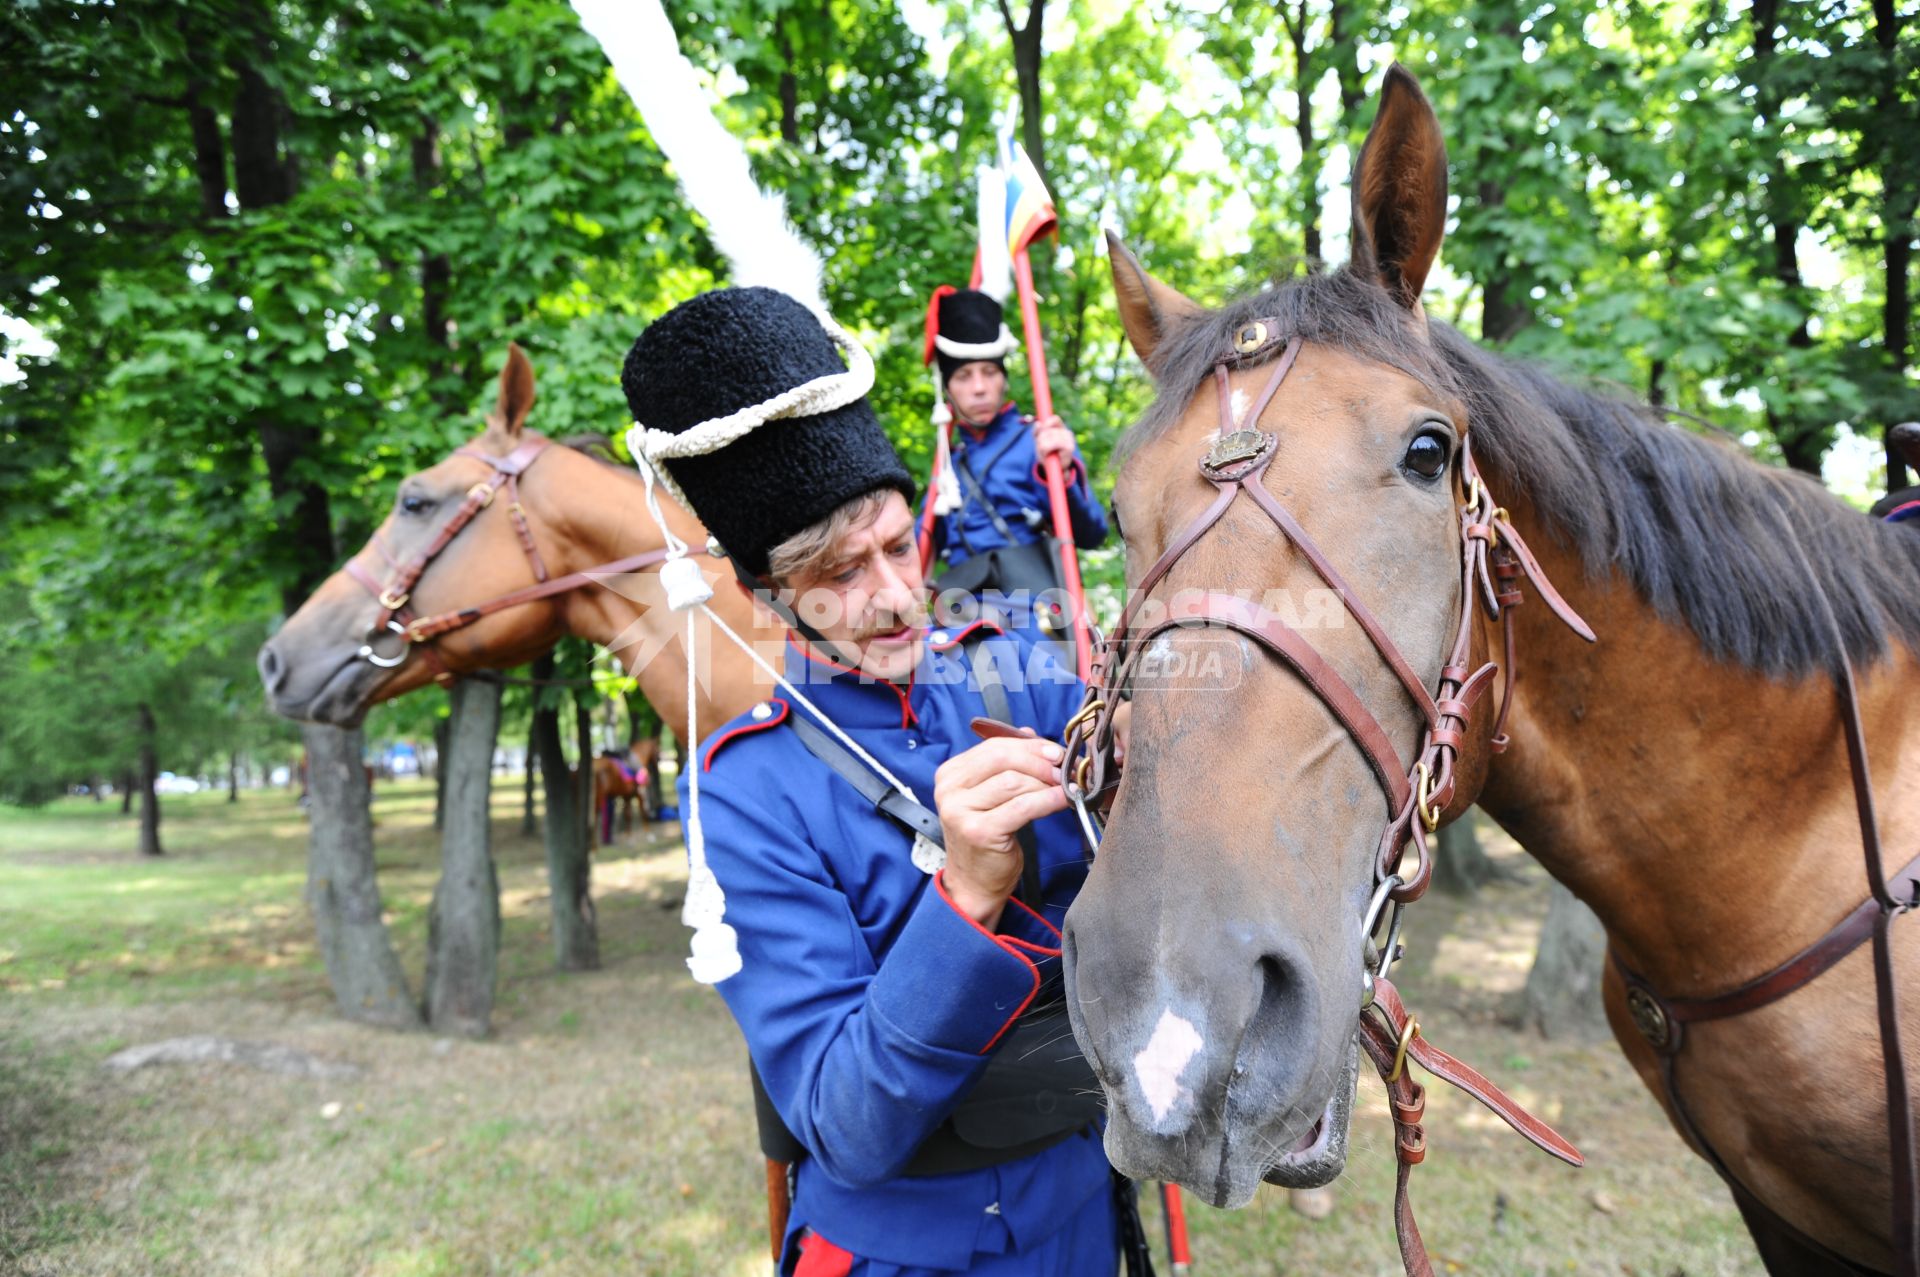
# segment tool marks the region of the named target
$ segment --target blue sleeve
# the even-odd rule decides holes
[[[1070,520],[1076,546],[1081,549],[1094,549],[1104,543],[1108,534],[1106,511],[1092,489],[1087,466],[1076,446],[1073,464],[1078,473],[1066,489]]]
[[[832,1179],[856,1188],[891,1180],[979,1077],[991,1050],[1058,963],[1058,942],[1045,922],[1014,917],[1002,936],[984,931],[950,904],[939,881],[931,880],[910,911],[883,962],[876,964],[865,936],[819,851],[807,843],[798,808],[766,787],[754,798],[703,783],[702,817],[709,863],[727,897],[727,919],[737,931],[743,969],[717,986],[742,1030],[771,1100],[793,1133]]]

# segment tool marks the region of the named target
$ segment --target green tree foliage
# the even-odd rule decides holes
[[[539,370],[538,430],[618,434],[627,417],[616,374],[628,342],[654,314],[725,278],[722,264],[594,44],[560,0],[489,3],[214,0],[106,5],[26,0],[0,14],[0,311],[11,373],[0,391],[0,574],[19,603],[0,642],[0,680],[39,725],[0,733],[9,767],[76,777],[67,756],[110,757],[125,707],[156,696],[165,766],[181,770],[209,720],[237,736],[245,648],[376,524],[398,478],[472,434],[506,340],[528,348]],[[877,352],[876,405],[910,462],[925,471],[932,441],[919,332],[929,289],[965,280],[973,252],[973,177],[1001,117],[1038,131],[1062,229],[1034,254],[1056,398],[1098,471],[1150,392],[1117,324],[1098,238],[1103,222],[1120,226],[1156,272],[1206,299],[1345,253],[1346,183],[1380,69],[1396,56],[1419,73],[1449,132],[1455,209],[1434,311],[1489,339],[1729,426],[1764,457],[1813,468],[1835,443],[1920,414],[1909,356],[1920,21],[1897,5],[1406,0],[1194,0],[1007,7],[1023,29],[1040,20],[1038,120],[1021,107],[1006,13],[985,4],[673,0],[683,49],[709,77],[721,114],[825,258],[832,306]],[[1851,443],[1855,496],[1880,479]],[[1117,580],[1111,552],[1089,574]]]

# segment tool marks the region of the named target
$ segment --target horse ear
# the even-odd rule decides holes
[[[1447,155],[1438,119],[1413,75],[1397,62],[1389,67],[1378,100],[1377,114],[1356,164],[1349,271],[1382,284],[1408,309],[1417,309],[1427,275],[1437,255],[1443,238],[1447,201]]]
[[[510,342],[506,361],[500,375],[499,393],[495,409],[489,418],[489,434],[499,432],[510,443],[516,443],[536,398],[533,372],[530,361],[517,343]]]
[[[1109,261],[1119,313],[1129,341],[1150,372],[1155,371],[1154,353],[1174,325],[1205,313],[1201,306],[1148,273],[1114,232],[1107,231]]]

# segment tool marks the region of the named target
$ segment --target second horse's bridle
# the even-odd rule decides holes
[[[571,592],[613,576],[643,570],[663,563],[668,553],[663,547],[557,578],[550,578],[519,498],[518,480],[552,441],[532,436],[503,457],[464,446],[451,455],[479,460],[492,468],[492,475],[468,489],[465,499],[424,549],[402,564],[393,558],[377,533],[370,543],[386,560],[391,572],[385,581],[378,580],[354,558],[343,569],[376,599],[381,609],[370,624],[356,656],[379,668],[398,668],[417,646],[434,671],[435,681],[445,685],[457,679],[434,647],[433,640],[503,610]],[[535,584],[475,605],[421,618],[414,617],[410,605],[411,593],[430,564],[481,511],[488,507],[502,487],[506,490],[509,515],[534,574]],[[395,654],[383,655],[375,647],[389,636],[398,636],[401,645]]]
[[[1395,1220],[1408,1273],[1432,1272],[1406,1197],[1407,1172],[1424,1157],[1424,1091],[1405,1068],[1408,1058],[1467,1091],[1541,1148],[1577,1166],[1579,1153],[1471,1069],[1425,1042],[1386,975],[1398,955],[1400,910],[1426,891],[1433,869],[1425,838],[1472,801],[1456,784],[1455,767],[1476,704],[1499,673],[1504,686],[1491,748],[1501,751],[1514,674],[1514,634],[1508,615],[1522,600],[1519,577],[1525,576],[1556,616],[1588,642],[1595,635],[1554,588],[1481,478],[1464,431],[1458,451],[1461,543],[1460,610],[1450,651],[1432,693],[1331,562],[1261,481],[1279,442],[1258,423],[1299,356],[1302,340],[1280,334],[1275,320],[1244,324],[1213,368],[1221,425],[1198,467],[1217,495],[1146,571],[1113,632],[1098,647],[1082,708],[1066,728],[1062,779],[1092,851],[1099,843],[1100,813],[1110,809],[1120,779],[1115,754],[1115,714],[1154,639],[1176,628],[1226,628],[1252,639],[1300,678],[1341,723],[1365,756],[1387,800],[1387,817],[1374,861],[1374,887],[1361,923],[1361,943],[1373,951],[1364,963],[1358,1041],[1382,1074],[1394,1113],[1399,1164]],[[1222,591],[1182,592],[1166,604],[1164,616],[1140,626],[1154,588],[1244,494],[1306,558],[1368,637],[1423,717],[1422,739],[1412,767],[1405,766],[1380,722],[1299,629],[1257,602]],[[1502,631],[1503,659],[1471,667],[1475,596]],[[1260,393],[1236,424],[1229,373],[1272,359],[1275,365]],[[1409,844],[1415,855],[1410,869],[1400,867]],[[1387,935],[1374,945],[1384,919]]]

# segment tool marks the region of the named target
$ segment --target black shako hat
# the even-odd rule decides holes
[[[771,550],[856,497],[890,487],[912,501],[915,487],[865,397],[819,414],[771,420],[712,453],[663,462],[702,522],[739,566],[755,577],[766,574]],[[790,296],[766,287],[716,289],[687,301],[652,323],[633,343],[622,369],[622,387],[635,420],[649,428],[675,434],[767,401],[814,379],[847,371],[832,339],[812,312]]]
[[[942,387],[958,368],[970,362],[992,362],[1004,369],[1007,350],[1005,322],[1001,303],[984,291],[944,289],[936,293],[928,327],[928,346],[939,367]],[[998,353],[980,353],[969,356],[950,354],[938,342],[984,348]]]

